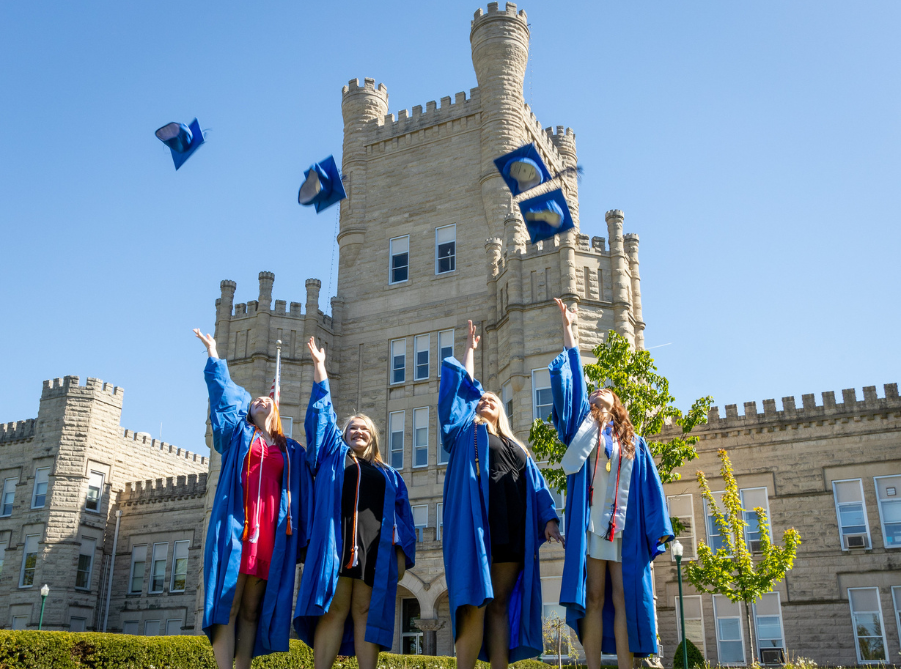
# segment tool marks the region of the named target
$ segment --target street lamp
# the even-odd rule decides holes
[[[679,600],[680,616],[682,635],[682,643],[683,669],[689,669],[688,664],[688,659],[684,610],[681,567],[681,562],[683,554],[683,546],[677,539],[673,544],[672,550],[677,564],[677,573]]]
[[[46,599],[49,594],[49,588],[47,584],[46,584],[41,588],[40,592],[42,599],[40,616],[39,625],[39,632],[42,628],[43,616]]]

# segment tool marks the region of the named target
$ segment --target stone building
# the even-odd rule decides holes
[[[37,629],[41,621],[41,585],[50,587],[43,614],[43,629],[81,631],[102,629],[116,520],[115,507],[123,501],[119,493],[130,481],[156,479],[159,487],[162,477],[205,481],[208,464],[206,458],[120,427],[124,390],[90,377],[82,387],[77,376],[44,381],[37,418],[0,425],[0,629]],[[119,562],[130,559],[130,511],[124,510],[116,555]],[[157,534],[153,535],[157,542],[172,541],[172,518],[156,518]],[[196,539],[195,554],[200,545],[194,529],[202,523],[202,504],[191,520],[190,536]],[[182,616],[182,625],[193,627],[193,606],[188,606],[189,617]]]

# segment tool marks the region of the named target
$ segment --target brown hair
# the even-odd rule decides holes
[[[267,430],[272,438],[277,447],[281,450],[286,450],[287,446],[287,439],[284,434],[279,410],[277,404],[273,401],[271,410],[267,420]],[[247,419],[254,425],[256,425],[251,413],[248,409]]]
[[[613,431],[620,444],[623,451],[628,459],[634,459],[635,451],[634,440],[635,436],[635,432],[627,410],[616,393],[612,389],[608,389],[613,397],[613,406],[610,413],[613,420]],[[590,411],[593,418],[600,423],[602,416],[600,408],[592,403]],[[601,425],[601,430],[605,427]]]
[[[356,419],[361,421],[368,427],[370,434],[370,441],[368,449],[367,459],[373,464],[383,467],[387,466],[382,459],[379,446],[379,432],[373,420],[365,414],[357,413],[346,419],[341,429],[342,437],[347,442],[346,434],[351,422]]]

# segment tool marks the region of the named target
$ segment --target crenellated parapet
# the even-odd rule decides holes
[[[442,97],[439,104],[434,101],[427,102],[424,110],[422,105],[415,105],[412,110],[402,109],[395,114],[387,112],[383,117],[373,120],[372,134],[367,138],[367,144],[373,144],[425,129],[453,122],[477,114],[480,110],[480,93],[478,88],[472,88],[468,99],[465,92],[456,93],[453,100],[448,96]],[[468,124],[457,123],[456,128],[452,126],[444,130],[444,136],[458,130],[467,128]],[[437,137],[442,135],[441,129],[432,134]],[[410,143],[418,138],[410,138]],[[370,151],[379,151],[377,147]]]
[[[67,376],[43,381],[41,400],[64,397],[104,398],[112,401],[120,406],[124,395],[124,389],[96,378],[88,378],[84,387],[79,385],[80,378],[76,376]]]
[[[484,11],[480,8],[475,11],[473,20],[471,22],[471,32],[491,21],[512,19],[520,22],[524,28],[528,28],[528,18],[525,10],[521,10],[517,11],[517,5],[508,1],[503,9],[499,9],[499,3],[495,2],[491,2],[487,4],[487,11]]]
[[[207,458],[187,450],[175,446],[161,440],[153,439],[149,433],[143,432],[135,432],[124,428],[121,435],[123,439],[127,444],[146,448],[168,454],[175,458],[198,463],[202,465],[207,464]]]
[[[3,424],[0,424],[0,443],[10,442],[31,439],[34,437],[36,419],[27,419],[25,420],[15,421]]]
[[[159,478],[155,480],[149,480],[125,483],[125,489],[119,491],[117,502],[120,506],[132,504],[181,499],[206,495],[208,474],[204,473],[196,474],[182,475],[175,477]]]

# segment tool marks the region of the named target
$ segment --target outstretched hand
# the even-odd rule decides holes
[[[545,537],[546,541],[559,543],[565,547],[565,540],[559,529],[559,523],[556,519],[547,522],[545,529]]]
[[[204,335],[200,330],[195,328],[193,331],[197,337],[202,341],[207,350],[209,357],[214,358],[218,358],[217,345],[214,337],[210,334]]]
[[[553,298],[559,308],[561,313],[561,317],[565,328],[571,328],[575,321],[576,313],[568,309],[564,302],[558,298]]]
[[[324,364],[326,357],[325,350],[317,348],[314,337],[311,337],[307,343],[307,345],[314,363],[317,364]]]
[[[474,350],[478,347],[481,337],[476,335],[477,328],[470,319],[468,323],[468,331],[467,348]]]

